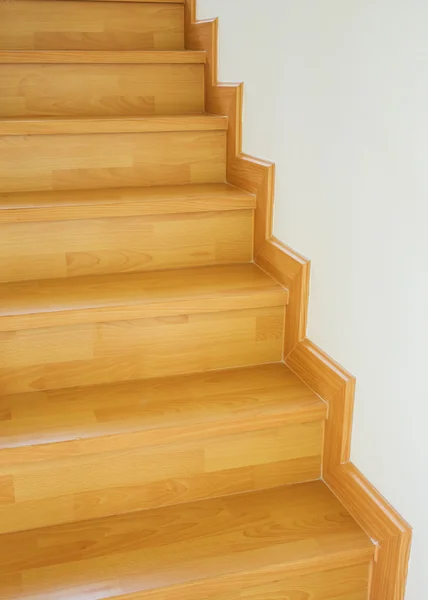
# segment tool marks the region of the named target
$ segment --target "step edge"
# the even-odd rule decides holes
[[[182,50],[113,50],[109,51],[99,50],[0,50],[0,64],[202,64],[206,63],[206,51]]]
[[[65,440],[26,444],[0,447],[0,467],[34,464],[51,460],[60,460],[73,457],[100,454],[175,444],[192,442],[209,437],[219,438],[239,433],[244,434],[254,432],[280,428],[289,425],[300,425],[319,422],[323,423],[327,417],[327,408],[323,402],[314,398],[312,406],[306,403],[292,412],[277,413],[243,417],[239,416],[228,418],[193,421],[180,426],[156,427],[116,433],[93,435]],[[38,455],[30,454],[35,450]],[[25,457],[28,452],[29,456]]]
[[[204,113],[203,114],[191,115],[154,116],[88,117],[59,118],[55,117],[19,118],[0,118],[0,136],[54,135],[75,135],[113,133],[158,133],[204,131],[228,131],[228,117]]]
[[[175,596],[169,595],[183,592],[190,587],[214,586],[219,582],[225,587],[237,584],[244,576],[246,580],[253,575],[259,578],[264,575],[268,578],[278,576],[284,573],[296,576],[340,569],[367,563],[368,566],[374,558],[374,549],[363,547],[342,552],[339,555],[332,553],[319,559],[315,557],[294,563],[280,563],[263,568],[243,570],[219,575],[214,577],[198,580],[193,580],[185,583],[117,595],[107,599],[110,600],[160,600],[165,598],[168,593],[168,600],[175,600]],[[181,596],[176,596],[177,600],[181,600]]]

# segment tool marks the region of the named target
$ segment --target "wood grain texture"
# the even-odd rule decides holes
[[[195,132],[127,133],[115,134],[0,136],[0,189],[4,192],[108,188],[201,183],[224,183],[226,162],[225,131],[202,131]]]
[[[99,117],[68,117],[16,118],[12,117],[0,119],[0,135],[5,136],[50,135],[116,133],[150,133],[169,132],[222,131],[227,130],[227,118],[210,115],[201,114],[199,115],[139,116]]]
[[[323,422],[310,422],[248,431],[243,428],[237,433],[164,444],[146,445],[142,434],[139,445],[134,437],[134,448],[112,451],[103,451],[102,442],[93,445],[95,453],[68,457],[10,464],[0,467],[0,478],[13,476],[14,502],[0,506],[0,533],[9,532],[109,516],[219,496],[315,480],[320,478],[323,429]],[[58,448],[61,454],[61,444],[51,444]],[[35,445],[32,449],[37,454],[39,448]]]
[[[69,116],[136,116],[147,115],[192,114],[204,112],[204,66],[199,64],[160,64],[156,65],[144,64],[140,65],[130,64],[67,64],[63,65],[47,64],[21,64],[12,65],[2,64],[0,68],[0,117]]]
[[[0,393],[7,394],[31,391],[63,388],[66,381],[69,387],[83,386],[120,381],[141,379],[227,368],[278,362],[282,356],[284,317],[284,307],[280,306],[199,314],[183,314],[175,316],[65,326],[2,332],[0,336]]]
[[[13,1],[0,2],[0,49],[11,50],[182,50],[184,46],[184,20],[183,7],[176,3],[158,3],[154,4],[145,2],[134,3],[112,2],[59,1],[41,0],[23,0]]]
[[[205,83],[206,107],[208,113],[228,116],[229,125],[227,139],[227,180],[234,185],[256,195],[257,203],[255,214],[254,249],[255,261],[272,275],[287,283],[290,293],[290,301],[285,331],[284,352],[286,356],[298,342],[306,336],[307,307],[309,286],[309,261],[273,237],[272,232],[275,179],[275,166],[270,162],[244,154],[242,148],[243,84],[218,83],[218,19],[197,22],[196,17],[196,0],[185,0],[185,36],[186,48],[196,51],[205,51],[207,59]]]
[[[13,223],[74,220],[79,219],[92,219],[108,217],[120,217],[166,215],[175,215],[193,213],[255,210],[256,201],[254,196],[228,184],[193,184],[195,185],[160,186],[141,188],[125,188],[93,190],[73,190],[17,193],[0,193],[0,224]]]
[[[247,210],[174,214],[88,219],[85,207],[81,207],[81,220],[0,224],[0,282],[124,273],[251,262],[252,256],[253,210]]]
[[[344,585],[351,586],[349,575],[343,579],[341,573],[346,569],[370,562],[373,552],[372,545],[342,506],[321,482],[306,484],[157,509],[134,514],[5,535],[0,538],[0,562],[2,573],[18,575],[17,580],[9,579],[6,591],[0,589],[2,600],[25,600],[58,596],[54,591],[60,589],[63,596],[76,596],[94,590],[96,598],[112,598],[127,594],[126,598],[167,598],[169,586],[182,586],[175,593],[198,586],[199,599],[218,590],[234,592],[233,599],[242,598],[237,583],[248,572],[250,589],[260,585],[279,583],[286,576],[301,576],[298,588],[307,588],[316,572],[329,570],[338,572],[326,579],[331,592],[344,594]],[[360,572],[351,589],[358,600],[362,600]]]
[[[376,558],[372,572],[370,598],[374,600],[403,600],[404,596],[412,533],[410,527],[350,461],[352,422],[355,387],[355,378],[307,339],[299,344],[288,357],[286,363],[329,405],[329,414],[326,424],[323,469],[325,480],[344,505],[378,546]]]
[[[41,51],[31,50],[23,50],[7,51],[0,51],[0,64],[121,64],[205,64],[206,60],[205,52],[179,51],[132,51],[124,50],[120,51],[74,50]]]
[[[73,457],[156,445],[190,441],[299,424],[324,421],[327,415],[327,405],[315,394],[286,366],[281,363],[148,380],[116,383],[105,385],[0,396],[0,413],[9,417],[0,420],[0,467],[7,467],[12,465]]]
[[[221,311],[270,307],[284,307],[287,303],[289,293],[253,264],[243,264],[136,273],[123,273],[101,276],[88,276],[76,278],[10,282],[0,285],[0,296],[2,300],[0,311],[0,331],[59,326],[83,323],[104,323],[128,319],[172,317]]]

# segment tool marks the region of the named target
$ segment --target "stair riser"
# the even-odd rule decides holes
[[[252,260],[253,210],[162,215],[31,223],[21,223],[0,225],[0,282],[33,279],[44,279],[126,272],[135,272],[221,264],[228,264],[248,262]],[[119,204],[116,208],[118,216],[121,209]],[[82,206],[82,216],[86,210]]]
[[[196,314],[101,323],[78,324],[67,326],[0,332],[0,393],[11,393],[68,387],[155,377],[282,361],[285,311],[283,306],[269,307],[202,314]],[[67,315],[62,321],[67,322]]]
[[[111,2],[78,2],[36,0],[24,1],[0,2],[0,49],[71,50],[179,50],[184,48],[184,7],[178,4],[155,4]]]
[[[204,109],[204,64],[140,65],[123,64],[109,65],[72,64],[58,65],[29,65],[0,65],[0,117],[53,116],[99,116],[181,114],[201,113]]]
[[[240,433],[190,442],[140,448],[119,452],[107,452],[63,459],[3,467],[0,471],[0,486],[5,489],[9,483],[13,486],[12,497],[7,505],[0,507],[0,533],[108,516],[235,493],[318,479],[320,475],[323,432],[323,422],[296,424],[265,430]],[[100,437],[100,448],[104,442]]]
[[[84,189],[162,185],[177,185],[193,183],[220,183],[226,180],[226,131],[191,131],[185,132],[93,134],[79,135],[52,135],[6,136],[0,137],[0,188],[3,192]]]

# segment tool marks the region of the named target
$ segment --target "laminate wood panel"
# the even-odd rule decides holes
[[[77,323],[97,323],[132,319],[169,317],[218,311],[285,306],[288,298],[287,291],[253,264],[242,264],[126,274],[122,273],[102,276],[86,276],[77,278],[11,282],[0,285],[0,296],[3,302],[0,311],[0,331],[69,325]]]
[[[27,117],[23,118],[15,117],[6,117],[0,120],[0,135],[7,136],[73,134],[124,133],[147,133],[170,132],[203,131],[227,131],[227,118],[201,114],[197,115],[171,115],[163,116],[153,115],[147,116],[91,117]]]
[[[281,361],[282,356],[284,317],[284,306],[222,312],[131,320],[17,331],[0,332],[0,393],[6,394],[40,390],[63,388],[65,384],[72,387],[196,372],[208,370],[254,365]]]
[[[240,211],[231,211],[145,216],[137,216],[82,220],[17,223],[0,225],[0,282],[103,274],[136,272],[220,264],[247,263],[252,259],[253,210]]]
[[[69,388],[0,396],[0,467],[35,462],[179,442],[202,440],[220,436],[325,420],[328,406],[282,363],[188,375],[76,388]]]
[[[202,113],[204,109],[204,66],[199,64],[160,64],[156,65],[114,64],[105,65],[81,64],[54,65],[22,64],[11,65],[3,64],[0,68],[0,117],[50,116],[76,116],[161,115]]]
[[[150,50],[179,50],[184,48],[184,18],[183,7],[177,4],[153,3],[106,2],[58,1],[41,0],[31,1],[20,0],[0,2],[0,48],[7,50]]]
[[[202,132],[140,133],[117,134],[5,136],[0,137],[0,189],[5,192],[80,189],[188,184],[193,183],[222,183],[225,179],[225,131]]]
[[[63,221],[92,218],[161,215],[172,215],[188,213],[216,212],[230,210],[255,210],[255,196],[227,184],[193,184],[195,185],[160,186],[141,188],[127,188],[92,190],[75,190],[15,193],[0,193],[0,223],[40,222],[45,221]]]
[[[0,598],[10,600],[56,597],[82,597],[113,598],[125,594],[134,594],[134,598],[169,597],[168,587],[176,586],[171,592],[192,591],[193,585],[199,586],[199,599],[228,583],[234,599],[242,597],[238,583],[246,573],[252,585],[278,582],[278,575],[303,576],[328,570],[343,569],[369,562],[373,555],[373,545],[322,482],[311,483],[169,507],[160,508],[138,513],[5,535],[0,537],[0,563],[3,575],[19,575],[17,582],[10,578],[1,592]],[[340,572],[336,581],[338,593],[345,593]],[[311,580],[302,579],[300,586],[306,587]],[[357,580],[361,586],[361,572]]]
[[[0,50],[0,64],[121,64],[205,64],[206,60],[206,54],[202,51],[148,51],[124,50],[120,51],[74,50],[58,50],[54,51],[34,50],[16,50],[12,51]]]
[[[194,442],[183,442],[147,447],[143,443],[141,447],[113,452],[98,452],[89,455],[4,466],[0,468],[0,478],[13,476],[14,503],[0,506],[0,532],[30,529],[35,527],[96,518],[167,505],[192,501],[224,494],[251,491],[256,489],[319,479],[321,472],[321,456],[323,432],[323,422],[311,422],[202,439]],[[70,514],[61,516],[66,506]]]

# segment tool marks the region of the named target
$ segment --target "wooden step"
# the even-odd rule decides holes
[[[119,116],[158,115],[204,113],[204,64],[126,64],[0,64],[0,117],[69,116]]]
[[[103,276],[2,284],[0,294],[3,299],[0,320],[0,390],[4,393],[63,388],[65,382],[71,387],[135,379],[139,379],[282,361],[285,309],[288,293],[254,265],[243,265]]]
[[[146,216],[209,212],[252,210],[256,208],[256,200],[255,196],[228,184],[221,183],[177,186],[161,186],[141,188],[128,188],[88,190],[51,191],[16,193],[0,193],[0,224],[9,223],[80,220],[84,218],[89,219],[120,216]]]
[[[4,532],[110,515],[227,494],[316,479],[320,478],[323,432],[327,406],[281,363],[263,366],[168,378],[0,397],[0,413],[11,418],[0,421],[0,482],[11,482],[15,491],[14,502],[0,508],[0,531]]]
[[[181,185],[205,183],[223,183],[226,179],[226,131],[204,131],[200,130],[150,133],[112,133],[0,136],[0,192],[19,192],[76,189],[91,189],[164,185]],[[120,129],[120,122],[114,125]]]
[[[197,131],[227,131],[228,117],[213,115],[196,115],[150,116],[91,117],[75,117],[61,118],[53,117],[31,118],[0,118],[0,135],[8,136],[80,134],[119,133],[145,133]]]
[[[367,596],[369,569],[375,547],[322,481],[156,509],[132,514],[0,536],[0,567],[3,573],[0,600],[21,600],[57,598],[81,598],[141,600],[200,600],[241,600],[243,595],[254,598],[308,597],[309,590],[319,590],[315,600],[364,600]]]
[[[33,50],[18,50],[10,51],[4,50],[0,52],[0,64],[206,64],[206,53],[201,51],[132,51],[124,50],[118,51],[76,50],[59,50],[55,51]]]
[[[0,194],[0,282],[137,272],[225,264],[248,263],[253,259],[253,228],[255,197],[225,184],[208,185],[178,186],[151,188],[125,188],[114,190],[80,190],[73,192],[41,192],[21,194]]]
[[[144,273],[118,274],[102,276],[15,282],[1,284],[0,331],[59,326],[74,323],[94,323],[143,318],[155,318],[253,308],[283,306],[288,302],[288,290],[283,288],[254,264],[184,269]]]
[[[167,0],[157,0],[156,3],[118,0],[98,2],[78,1],[17,0],[8,2],[0,2],[0,49],[9,50],[178,50],[184,49],[184,12],[181,0]]]

